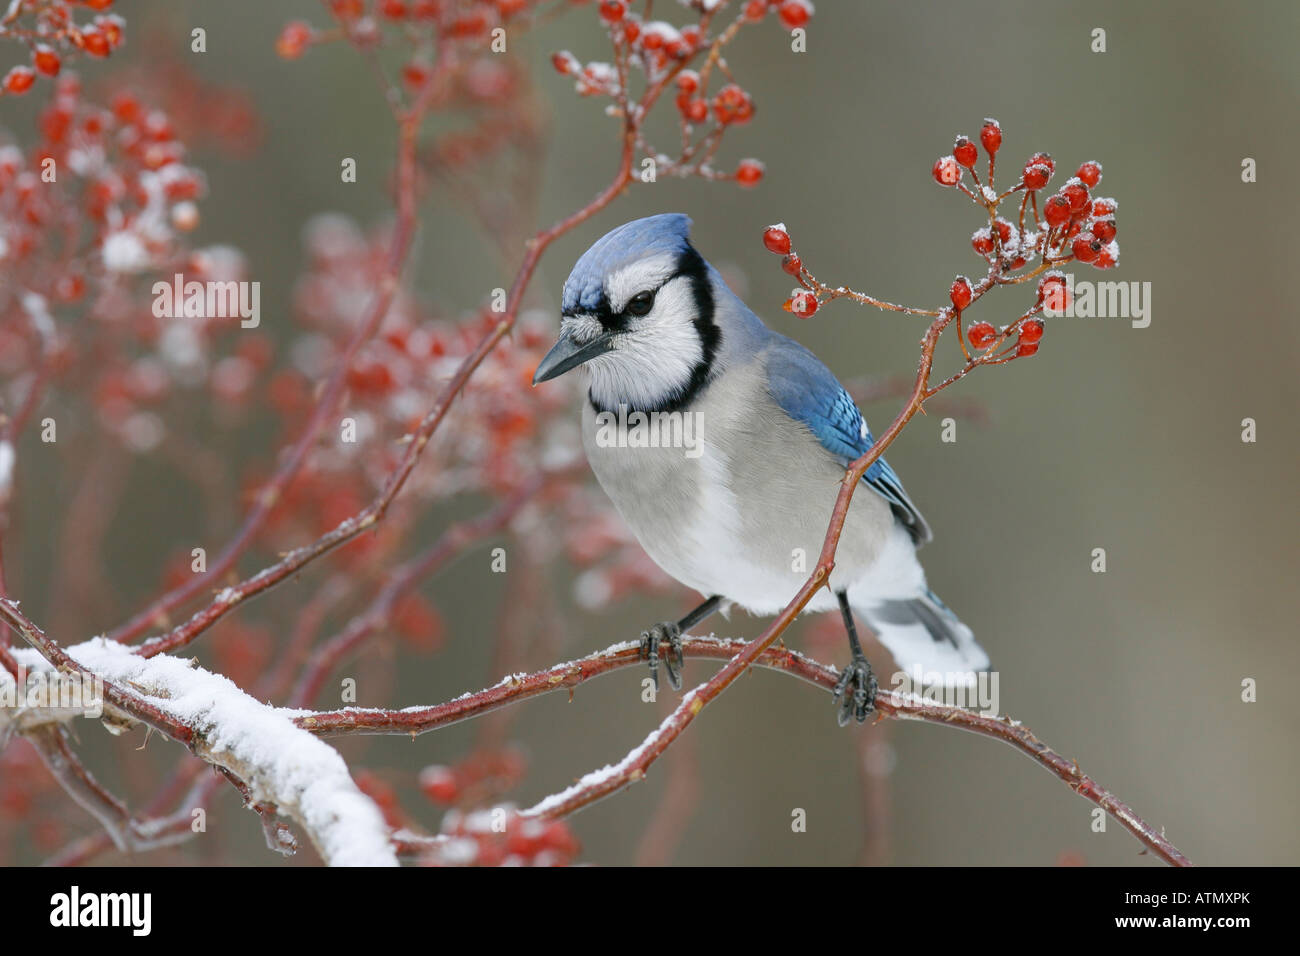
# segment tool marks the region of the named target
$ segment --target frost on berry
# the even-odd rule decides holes
[[[943,186],[955,186],[961,178],[961,168],[955,157],[949,155],[938,158],[935,163],[932,170],[932,175],[936,182]]]
[[[763,242],[768,251],[781,255],[787,255],[791,249],[790,237],[783,222],[766,227],[763,236]]]

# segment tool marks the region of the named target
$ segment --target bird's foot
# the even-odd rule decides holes
[[[682,686],[681,673],[684,667],[684,657],[682,641],[682,629],[677,623],[669,621],[656,624],[641,634],[641,654],[647,657],[655,688],[659,687],[658,672],[661,645],[668,643],[667,652],[662,659],[667,671],[669,683],[676,690],[680,690]]]
[[[839,702],[837,721],[840,726],[846,726],[852,716],[859,723],[865,722],[867,715],[873,711],[878,688],[877,682],[869,662],[864,655],[856,654],[851,662],[843,671],[836,684],[832,699]]]

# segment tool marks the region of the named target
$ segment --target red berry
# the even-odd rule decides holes
[[[424,768],[419,775],[419,785],[422,792],[430,799],[438,803],[448,804],[454,802],[459,795],[459,784],[454,771],[446,766],[432,765]]]
[[[1093,264],[1096,268],[1103,269],[1112,268],[1118,264],[1119,250],[1119,245],[1117,241],[1112,241],[1101,250],[1097,258]]]
[[[1048,167],[1042,164],[1036,164],[1029,167],[1024,171],[1023,178],[1026,188],[1032,191],[1040,189],[1046,186],[1051,176],[1051,172]]]
[[[1115,200],[1110,198],[1098,198],[1093,200],[1092,215],[1099,217],[1103,217],[1113,215],[1116,211],[1117,204]]]
[[[36,77],[35,71],[29,67],[20,65],[12,68],[5,77],[3,83],[5,90],[10,93],[17,94],[25,93],[34,84]]]
[[[708,104],[702,99],[697,98],[689,101],[683,110],[683,114],[689,122],[696,123],[703,122],[708,117]]]
[[[1054,161],[1048,153],[1040,151],[1031,156],[1027,162],[1025,168],[1027,169],[1035,165],[1045,165],[1051,175],[1055,170],[1055,165]]]
[[[785,306],[787,310],[802,318],[807,318],[814,315],[820,305],[814,293],[801,289],[793,290],[791,297],[787,302]]]
[[[1101,179],[1102,173],[1102,168],[1100,164],[1094,161],[1089,161],[1081,165],[1076,173],[1077,178],[1081,180],[1090,188],[1095,188]]]
[[[1079,234],[1072,243],[1072,251],[1076,259],[1084,263],[1092,262],[1098,257],[1102,249],[1102,245],[1089,230]]]
[[[102,10],[106,9],[112,5],[113,0],[83,0],[84,4],[88,7],[95,10]]]
[[[691,94],[696,92],[698,88],[700,79],[699,74],[694,70],[686,69],[677,75],[676,84],[681,94]]]
[[[789,254],[791,250],[790,238],[783,224],[768,226],[763,235],[763,241],[766,248],[774,254],[785,255]]]
[[[959,311],[965,309],[972,302],[973,291],[968,278],[959,275],[950,286],[950,298],[955,308]]]
[[[1069,290],[1064,275],[1056,271],[1047,273],[1038,283],[1038,303],[1043,303],[1047,309],[1053,312],[1062,312],[1069,306]]]
[[[312,39],[312,29],[307,23],[300,21],[294,21],[285,25],[276,42],[276,52],[281,58],[289,60],[296,59],[302,55]]]
[[[805,26],[813,13],[811,4],[804,0],[784,0],[779,7],[778,14],[782,23],[787,29],[792,30]]]
[[[782,263],[782,270],[793,276],[798,276],[802,270],[802,262],[800,257],[794,253],[790,253],[783,258]]]
[[[989,322],[976,322],[968,329],[968,337],[971,344],[978,349],[983,349],[992,344],[997,337],[997,332]]]
[[[379,10],[382,16],[388,19],[395,20],[400,20],[406,18],[408,11],[405,0],[382,0],[379,4]]]
[[[1064,196],[1069,203],[1071,214],[1077,213],[1082,211],[1089,198],[1088,188],[1078,177],[1072,177],[1061,190],[1060,194]]]
[[[1091,224],[1090,228],[1095,237],[1104,244],[1109,243],[1115,236],[1117,231],[1114,216],[1096,220]]]
[[[580,66],[576,58],[569,51],[559,51],[552,54],[551,61],[554,68],[559,74],[566,75],[573,74],[579,71]]]
[[[763,164],[755,159],[744,159],[739,164],[735,175],[738,184],[744,187],[754,187],[761,181],[764,171]]]
[[[953,155],[959,164],[967,168],[973,167],[978,157],[977,147],[965,135],[957,136],[954,146]]]
[[[1047,200],[1044,205],[1044,217],[1049,227],[1056,228],[1069,221],[1071,211],[1069,199],[1058,193]]]
[[[627,8],[624,0],[602,0],[599,7],[599,15],[601,19],[608,23],[614,23],[623,19]]]
[[[1031,319],[1025,321],[1022,325],[1019,334],[1018,341],[1021,343],[1034,343],[1039,341],[1042,337],[1044,330],[1044,324],[1041,320],[1035,319]]]
[[[748,0],[744,9],[744,14],[747,20],[756,21],[763,19],[767,12],[768,8],[767,0]]]
[[[1009,243],[1012,236],[1012,226],[1008,221],[999,217],[995,221],[994,225],[996,226],[1000,240],[1004,244]]]
[[[38,45],[33,52],[33,64],[36,70],[45,75],[53,76],[59,73],[61,66],[60,58],[52,48],[44,45]]]
[[[999,150],[1002,140],[1002,135],[999,123],[995,119],[986,118],[980,134],[980,139],[985,149],[991,157]]]
[[[990,229],[985,228],[975,232],[972,237],[972,245],[975,251],[981,255],[986,256],[992,253],[994,249],[994,245]]]
[[[97,57],[106,57],[110,54],[111,45],[109,39],[100,31],[96,29],[86,29],[81,34],[82,47],[90,54]]]
[[[1016,357],[1025,357],[1035,355],[1039,348],[1039,342],[1019,342],[1016,351]]]
[[[955,185],[961,178],[961,169],[957,161],[952,155],[942,157],[935,162],[932,172],[935,181],[941,185],[950,187]]]

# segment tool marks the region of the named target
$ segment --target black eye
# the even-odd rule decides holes
[[[655,296],[654,292],[648,291],[642,291],[633,297],[626,305],[624,311],[628,314],[639,317],[647,315],[653,307]]]

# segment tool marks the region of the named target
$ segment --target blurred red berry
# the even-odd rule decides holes
[[[783,257],[782,264],[782,269],[788,274],[795,276],[801,275],[802,267],[802,262],[800,257],[796,253],[791,253]]]
[[[1039,349],[1039,342],[1032,342],[1022,341],[1017,344],[1016,357],[1025,357],[1034,355]]]
[[[762,163],[754,159],[744,159],[739,164],[735,175],[739,185],[746,187],[755,187],[761,180],[764,173],[764,168]]]
[[[3,82],[4,89],[8,92],[14,94],[22,94],[29,90],[36,80],[36,72],[28,66],[14,66],[5,76]]]
[[[744,8],[744,14],[746,18],[751,21],[757,21],[763,19],[769,8],[768,0],[748,0]]]
[[[57,53],[50,47],[43,45],[37,45],[33,52],[33,65],[38,72],[48,76],[55,76],[61,71],[61,61]]]
[[[614,23],[622,20],[627,11],[625,0],[601,0],[599,7],[599,15],[601,19],[608,23]]]
[[[86,52],[97,57],[107,57],[111,49],[110,41],[104,33],[97,29],[92,28],[82,31],[81,36],[82,45]]]
[[[276,52],[281,58],[289,60],[296,59],[302,56],[313,37],[312,29],[307,23],[300,21],[294,21],[285,25],[276,42]]]
[[[1099,217],[1112,216],[1116,211],[1116,200],[1109,198],[1098,198],[1093,200],[1092,211],[1092,215]]]
[[[805,26],[811,17],[813,12],[812,4],[805,0],[784,0],[777,11],[783,26],[790,30],[796,29]]]

